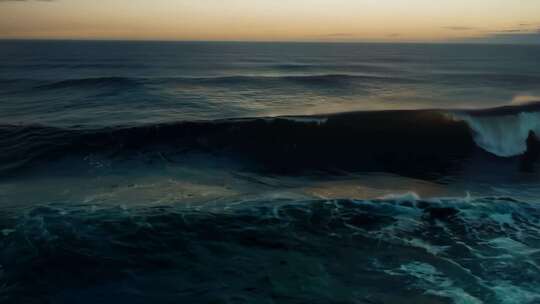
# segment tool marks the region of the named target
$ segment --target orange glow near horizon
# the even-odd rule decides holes
[[[106,1],[66,0],[39,1],[35,0],[19,1],[0,0],[0,38],[39,38],[167,40],[275,41],[444,41],[490,35],[494,33],[536,33],[540,27],[540,1],[530,0],[379,0],[155,0],[110,0]]]

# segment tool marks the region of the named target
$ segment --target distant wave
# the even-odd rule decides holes
[[[275,86],[302,85],[310,87],[331,88],[343,86],[352,87],[359,87],[363,85],[378,84],[412,84],[436,82],[442,84],[452,83],[456,81],[480,85],[490,84],[504,86],[516,86],[540,84],[540,78],[533,75],[470,74],[464,73],[437,74],[427,77],[411,74],[394,74],[390,72],[340,73],[301,73],[300,68],[286,67],[292,71],[279,75],[267,74],[210,76],[212,77],[196,76],[166,77],[107,77],[64,79],[56,81],[52,80],[26,79],[0,79],[0,83],[8,83],[12,82],[34,84],[34,89],[72,89],[109,87],[114,88],[123,88],[131,86],[139,86],[147,84],[158,85],[190,85],[227,86],[231,87],[238,86]]]
[[[353,74],[315,74],[311,75],[284,75],[280,76],[256,75],[239,75],[216,77],[180,77],[158,78],[140,77],[109,77],[87,78],[63,80],[43,83],[35,87],[37,89],[74,89],[104,86],[112,87],[119,86],[134,86],[147,83],[160,84],[162,83],[210,85],[244,85],[248,84],[263,85],[271,85],[277,82],[280,83],[286,82],[310,85],[335,85],[351,83],[359,84],[362,81],[368,82],[372,81],[395,82],[409,82],[413,81],[412,79],[393,77]]]
[[[424,172],[446,172],[475,155],[491,154],[501,157],[519,157],[525,167],[530,167],[540,154],[539,142],[536,136],[540,131],[540,110],[538,104],[505,108],[478,111],[448,111],[436,110],[353,112],[323,115],[233,119],[210,121],[191,121],[139,126],[124,126],[100,129],[90,129],[80,128],[68,129],[43,126],[20,126],[8,125],[0,126],[0,164],[4,170],[16,169],[36,161],[72,155],[84,155],[90,153],[104,153],[110,155],[123,155],[151,151],[174,158],[186,152],[208,152],[240,159],[274,171],[285,173],[308,170],[388,171],[415,175]]]
[[[90,78],[72,79],[59,81],[46,84],[40,85],[35,88],[40,89],[53,89],[76,88],[98,86],[127,86],[134,85],[138,84],[137,80],[132,78],[118,77],[100,77],[96,78]]]
[[[132,68],[130,69],[139,68],[143,68],[147,66],[140,64],[135,65],[132,63],[81,63],[77,62],[73,63],[58,63],[54,62],[52,63],[46,63],[24,64],[19,63],[13,64],[6,64],[5,66],[10,68],[27,69],[56,69],[60,68],[69,69],[111,69]]]
[[[470,73],[460,72],[458,73],[444,73],[437,75],[440,77],[440,81],[444,83],[451,83],[455,82],[464,83],[471,83],[483,85],[486,85],[486,83],[490,83],[494,85],[512,86],[535,85],[540,84],[540,76],[529,74],[512,74],[490,73]]]

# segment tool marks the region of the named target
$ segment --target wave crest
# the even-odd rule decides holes
[[[466,122],[474,134],[474,139],[476,144],[483,149],[495,155],[502,157],[511,157],[525,154],[528,150],[528,142],[532,136],[537,140],[540,133],[540,111],[538,103],[533,103],[520,106],[511,106],[459,114],[455,117]]]
[[[520,113],[516,115],[489,117],[484,117],[464,116],[460,117],[471,127],[475,135],[474,138],[477,145],[487,151],[501,157],[510,157],[524,154],[528,150],[527,141],[531,135],[531,131],[535,134],[540,134],[540,113]]]

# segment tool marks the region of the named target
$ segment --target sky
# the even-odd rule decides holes
[[[491,42],[540,43],[540,0],[0,0],[0,38],[81,39],[171,40],[264,41],[423,42]]]

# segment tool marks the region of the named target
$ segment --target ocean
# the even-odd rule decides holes
[[[540,303],[540,102],[540,46],[464,44],[272,43],[210,42],[57,41],[0,40],[0,303],[476,303]]]

